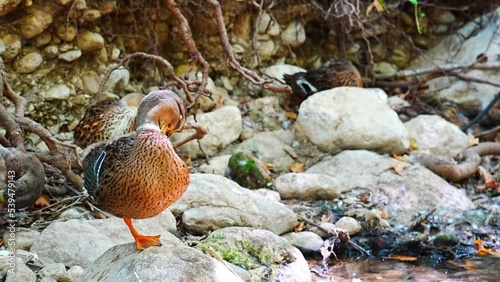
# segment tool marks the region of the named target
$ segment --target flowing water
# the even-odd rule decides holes
[[[475,257],[461,261],[444,261],[436,265],[432,265],[424,262],[404,262],[392,260],[373,260],[358,262],[338,262],[335,266],[331,267],[328,273],[322,277],[315,275],[314,282],[332,281],[341,282],[347,281],[358,282],[369,282],[382,281],[386,282],[407,281],[438,282],[444,281],[449,282],[462,281],[467,282],[471,281],[478,282],[500,281],[500,258],[492,257]]]

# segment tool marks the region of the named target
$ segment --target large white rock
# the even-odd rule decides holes
[[[69,267],[77,265],[85,268],[90,265],[107,250],[116,245],[135,241],[134,240],[129,230],[124,222],[121,218],[112,217],[107,219],[82,221],[74,219],[64,222],[53,222],[39,235],[31,247],[30,251],[40,256],[48,257],[57,262],[63,263]],[[134,225],[139,232],[145,235],[152,235],[171,236],[170,230],[175,230],[176,222],[172,215],[169,211],[165,211],[157,216],[152,218],[141,220],[134,220]]]
[[[275,188],[283,199],[321,200],[332,200],[338,198],[341,192],[341,188],[339,182],[333,177],[325,174],[303,173],[287,173],[276,178],[275,183]]]
[[[199,114],[196,117],[197,123],[208,129],[208,134],[200,140],[201,145],[204,151],[208,156],[212,156],[219,152],[223,148],[234,141],[237,140],[241,133],[242,125],[241,111],[236,106],[226,106],[212,112]],[[202,151],[199,149],[198,142],[195,140],[178,147],[180,152],[193,158],[202,157],[203,155]],[[185,130],[179,133],[176,133],[171,136],[173,141],[181,140],[194,133],[194,130]],[[194,122],[193,116],[189,116],[187,122]]]
[[[340,87],[316,93],[301,103],[295,127],[296,139],[307,139],[325,152],[335,152],[345,149],[365,149],[388,153],[403,153],[409,146],[409,140],[407,130],[394,111],[383,101],[378,97],[381,89],[367,89],[355,87]]]
[[[391,165],[402,165],[400,161],[365,150],[351,150],[342,152],[334,156],[329,157],[307,169],[305,173],[322,173],[335,177],[346,192],[359,187],[369,188],[373,194],[373,202],[383,204],[390,217],[389,221],[406,224],[411,222],[419,211],[437,209],[436,213],[444,217],[457,216],[457,212],[466,211],[476,207],[466,195],[464,189],[458,189],[419,164],[413,165],[408,164],[402,175],[397,174],[394,170],[390,169]]]
[[[232,273],[225,265],[211,257],[185,245],[182,241],[170,234],[162,239],[162,247],[151,247],[143,251],[138,251],[133,243],[116,246],[107,251],[92,264],[87,269],[83,276],[79,281],[114,281],[125,282],[148,281],[158,281],[181,282],[189,281],[206,282],[237,282],[244,281]]]
[[[191,174],[191,182],[187,190],[181,198],[169,208],[176,215],[183,214],[183,222],[186,229],[193,233],[200,234],[204,234],[217,229],[230,226],[245,226],[269,230],[279,235],[291,231],[297,222],[297,217],[291,210],[284,205],[252,191],[241,187],[235,182],[219,175],[207,174]]]
[[[434,115],[420,115],[405,123],[405,125],[411,137],[416,139],[418,146],[418,151],[429,153],[440,157],[451,158],[468,148],[469,142],[466,134],[460,130],[458,126],[447,121],[441,117]]]

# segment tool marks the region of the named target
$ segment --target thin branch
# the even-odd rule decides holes
[[[434,73],[439,72],[444,73],[448,71],[467,69],[468,70],[474,69],[485,70],[491,70],[500,68],[500,62],[497,62],[489,64],[483,64],[474,62],[467,64],[448,64],[440,66],[435,67],[431,67],[413,70],[405,70],[397,72],[385,74],[378,74],[374,77],[378,80],[391,79],[395,79],[421,75]]]
[[[209,65],[201,54],[198,50],[194,41],[188,20],[185,17],[180,10],[177,4],[174,0],[166,0],[167,5],[173,14],[179,22],[181,33],[183,37],[189,52],[191,56],[190,64],[190,68],[187,73],[189,73],[193,68],[195,64],[199,64],[202,74],[202,78],[201,83],[194,96],[193,100],[186,91],[186,97],[189,103],[197,100],[199,96],[203,94],[205,91],[208,79]]]
[[[487,130],[475,135],[475,137],[479,137],[477,138],[483,137],[496,132],[500,132],[500,125],[498,126],[497,126],[491,129]]]

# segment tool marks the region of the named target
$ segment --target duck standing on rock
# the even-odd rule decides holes
[[[306,98],[315,93],[320,91],[343,86],[352,86],[363,87],[363,81],[359,72],[351,62],[343,59],[333,59],[324,66],[310,71],[296,73],[292,75],[284,75],[284,80],[292,89],[294,95],[301,101],[305,100]]]
[[[135,121],[136,127],[136,135],[122,137],[94,149],[84,160],[85,172],[84,186],[93,197],[98,207],[107,212],[124,219],[136,241],[136,246],[140,251],[152,246],[161,246],[160,236],[143,236],[136,231],[132,224],[132,219],[141,219],[156,216],[180,198],[187,188],[190,180],[187,166],[177,154],[168,136],[183,129],[186,119],[186,107],[182,100],[173,92],[168,90],[153,91],[145,96],[138,109],[138,113]]]
[[[117,101],[108,101],[100,103],[88,108],[83,118],[74,130],[74,140],[75,144],[83,148],[91,144],[109,140],[116,136],[120,136],[126,134],[135,130],[135,120],[139,106],[145,95],[138,93],[129,93]]]

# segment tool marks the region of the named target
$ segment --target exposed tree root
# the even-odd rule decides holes
[[[490,155],[500,155],[500,143],[490,142],[485,142],[473,147],[466,149],[463,153],[461,158],[462,160],[459,164],[455,164],[451,161],[445,160],[430,154],[426,154],[418,153],[415,155],[418,162],[419,162],[435,173],[452,182],[458,182],[467,179],[475,174],[481,161],[481,156]]]
[[[266,80],[254,72],[246,68],[242,67],[235,57],[233,50],[228,37],[226,28],[224,23],[224,19],[220,4],[217,0],[208,0],[207,2],[212,5],[215,18],[219,32],[220,37],[223,50],[226,56],[226,63],[229,68],[237,72],[241,75],[247,80],[256,85],[258,85],[265,89],[268,89],[275,92],[286,93],[290,94],[293,93],[289,85],[283,84],[278,84],[273,80]],[[256,5],[261,6],[252,1],[252,5]]]

